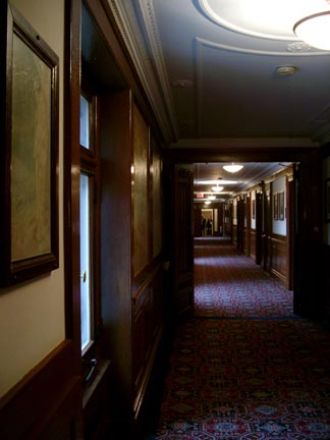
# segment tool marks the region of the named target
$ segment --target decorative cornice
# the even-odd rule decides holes
[[[166,111],[168,104],[164,99],[163,93],[159,87],[159,80],[156,76],[153,67],[153,60],[150,59],[146,42],[138,22],[134,9],[129,10],[129,4],[120,0],[107,0],[117,26],[144,89],[166,141],[168,142],[176,138],[176,129],[173,123],[173,120],[168,117],[169,112]]]
[[[217,49],[222,50],[247,54],[269,56],[284,56],[292,58],[293,57],[319,56],[325,56],[329,57],[329,52],[321,51],[311,51],[309,50],[305,52],[301,51],[294,52],[284,51],[279,51],[263,50],[243,48],[244,47],[226,45],[205,39],[198,37],[195,38],[197,45],[202,46],[209,47],[213,49]]]
[[[156,17],[153,0],[138,0],[140,11],[147,38],[147,42],[151,53],[158,80],[159,87],[162,92],[163,98],[165,102],[167,111],[176,135],[178,131],[176,121],[172,91],[169,80],[162,48]]]
[[[261,148],[259,149],[270,148],[280,148],[287,147],[300,149],[303,148],[315,148],[319,146],[319,141],[304,137],[283,137],[273,138],[259,137],[257,138],[216,138],[182,139],[175,143],[170,144],[170,148],[174,149],[209,148],[221,149],[222,148],[230,148],[234,150],[235,148],[242,149]]]

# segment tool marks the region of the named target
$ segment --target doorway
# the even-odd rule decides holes
[[[195,228],[194,233],[194,251],[195,309],[199,307],[200,300],[196,300],[196,291],[200,288],[201,278],[199,271],[201,265],[212,266],[214,272],[231,260],[231,264],[220,277],[223,282],[226,278],[232,290],[243,290],[245,286],[238,283],[239,278],[248,277],[247,273],[254,274],[256,284],[262,283],[263,277],[270,277],[278,294],[278,302],[284,306],[283,313],[274,303],[275,293],[271,299],[270,306],[276,314],[288,316],[293,310],[293,263],[294,209],[292,205],[294,198],[294,167],[292,163],[263,163],[242,163],[242,169],[234,174],[224,173],[224,163],[194,163],[193,211]],[[204,283],[213,285],[213,290],[218,289],[214,273],[210,280],[204,279]],[[266,297],[260,292],[260,298],[255,298],[257,309]],[[212,301],[211,296],[207,294],[208,302]],[[204,268],[203,273],[204,278],[208,270]],[[249,300],[240,298],[248,304]],[[248,279],[250,285],[254,279]],[[213,239],[212,245],[208,242]],[[233,276],[236,272],[237,279]],[[199,222],[201,227],[196,226]]]

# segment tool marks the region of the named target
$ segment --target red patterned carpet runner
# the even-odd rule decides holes
[[[262,276],[254,265],[244,257],[236,256],[230,246],[212,247],[208,244],[203,250],[199,242],[196,247],[196,274],[201,290],[202,280],[207,284],[207,302],[200,291],[196,292],[196,314],[216,317],[208,319],[192,318],[178,327],[167,375],[157,433],[150,438],[168,440],[330,440],[330,331],[308,320],[287,318],[291,313],[290,292],[284,291],[276,294],[280,299],[280,305],[275,303],[272,292],[277,289],[272,278]],[[230,292],[236,297],[231,304]],[[226,297],[225,301],[221,296],[221,291]]]
[[[224,317],[229,318],[242,317],[246,318],[257,317],[261,318],[276,317],[288,317],[293,315],[293,294],[282,286],[281,282],[260,269],[248,256],[238,255],[233,246],[227,242],[201,238],[195,239],[194,272],[195,294],[195,315],[206,317]]]

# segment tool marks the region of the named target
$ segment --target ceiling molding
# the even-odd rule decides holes
[[[174,149],[181,148],[185,149],[194,148],[198,149],[201,148],[209,148],[222,149],[220,148],[242,149],[261,148],[259,149],[272,148],[280,148],[287,147],[300,149],[303,148],[315,148],[320,146],[319,141],[304,137],[295,137],[289,138],[285,137],[271,138],[259,137],[261,138],[218,138],[180,139],[178,142],[170,144],[170,148]]]
[[[245,48],[243,47],[226,45],[205,39],[204,38],[196,37],[195,39],[197,45],[202,46],[209,47],[209,48],[241,53],[246,54],[258,55],[271,56],[284,56],[292,58],[293,57],[319,56],[325,56],[329,57],[329,52],[321,51],[305,51],[307,52],[302,51],[298,52],[284,51],[280,51],[262,50]]]
[[[167,142],[172,141],[177,138],[176,129],[169,117],[165,109],[167,108],[167,102],[164,102],[164,97],[159,88],[159,81],[155,74],[154,68],[148,52],[148,48],[136,18],[134,9],[125,8],[126,3],[121,0],[107,0],[115,21],[129,54],[152,108],[164,137]]]
[[[138,4],[147,40],[154,64],[158,81],[159,89],[162,91],[163,99],[166,105],[166,109],[172,124],[176,137],[178,137],[178,131],[174,107],[174,102],[172,92],[164,58],[162,48],[154,6],[153,0],[138,0]]]

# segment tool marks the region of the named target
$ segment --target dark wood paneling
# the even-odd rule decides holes
[[[193,209],[193,221],[194,227],[193,234],[195,237],[199,237],[202,236],[202,224],[201,226],[202,221],[201,208],[198,206],[194,206]]]
[[[174,252],[173,256],[174,276],[174,305],[175,309],[174,313],[178,315],[191,311],[193,304],[193,246],[192,223],[192,208],[193,186],[193,180],[192,171],[183,167],[175,167],[174,170],[173,204],[172,209],[174,214],[173,218],[174,222]]]
[[[133,391],[134,409],[134,416],[137,420],[154,365],[154,360],[159,346],[163,325],[163,306],[164,302],[163,293],[163,272],[162,265],[159,261],[154,268],[150,271],[141,284],[135,290],[133,296],[133,307],[132,311],[133,321],[132,325],[133,347],[133,377],[134,387]]]
[[[131,377],[132,357],[131,334],[131,191],[132,136],[131,118],[132,98],[130,91],[115,92],[109,96],[101,96],[100,101],[101,161],[101,182],[102,186],[101,199],[101,267],[102,314],[104,329],[104,349],[105,357],[113,359],[114,394],[118,411],[125,420],[130,412],[131,402]]]
[[[27,439],[37,439],[60,438],[73,440],[79,437],[81,408],[81,377],[75,374],[74,367],[72,360],[73,346],[72,342],[64,342],[37,366],[0,401],[0,438],[4,440]],[[57,438],[54,434],[59,433]]]
[[[91,383],[88,384],[85,390],[83,401],[84,425],[84,440],[96,440],[108,438],[111,429],[112,415],[109,410],[111,406],[111,402],[110,398],[111,392],[111,385],[110,376],[111,372],[110,365],[111,367],[110,361],[101,360],[96,367],[96,372]]]
[[[232,240],[234,245],[237,246],[237,225],[232,225]]]
[[[255,261],[256,259],[256,231],[252,229],[250,231],[250,255]]]
[[[287,237],[278,235],[273,235],[271,238],[271,272],[283,281],[284,284],[287,285],[288,273],[288,264],[287,241]]]
[[[86,5],[97,22],[102,34],[108,50],[115,61],[120,76],[131,90],[133,91],[135,99],[139,106],[148,125],[153,126],[153,133],[163,143],[163,136],[159,128],[158,123],[152,109],[148,98],[142,86],[141,82],[129,55],[129,54],[116,23],[107,0],[85,0]],[[100,59],[99,69],[103,69],[102,59]],[[175,135],[173,131],[173,136]]]

